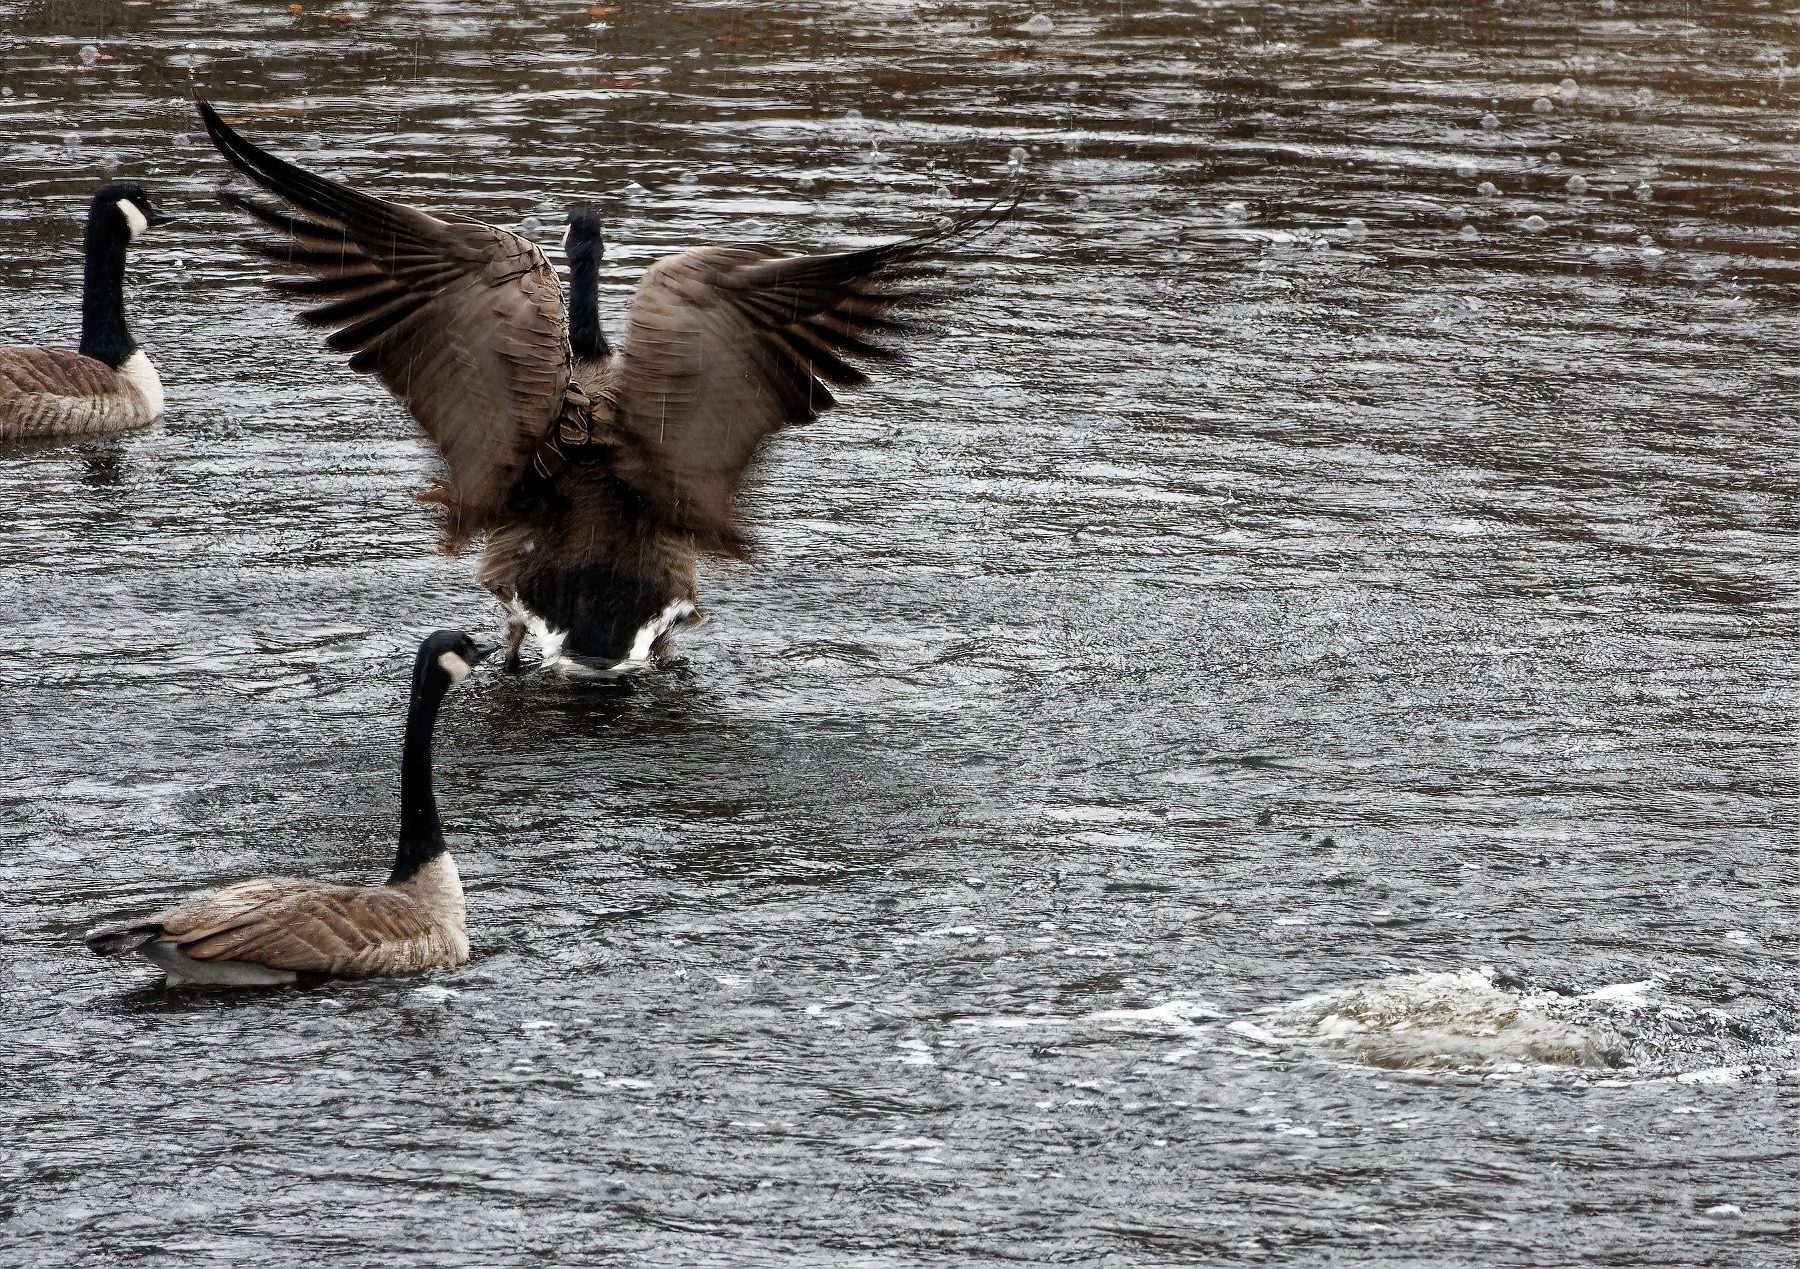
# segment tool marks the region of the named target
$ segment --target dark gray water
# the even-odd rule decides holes
[[[0,451],[0,920],[0,1261],[8,1265],[1794,1265],[1794,821],[1795,27],[1773,4],[1080,4],[1049,11],[969,4],[600,5],[132,3],[0,4],[0,340],[73,344],[81,207],[105,174],[134,175],[183,218],[134,252],[128,303],[170,393],[167,419],[144,435]],[[403,680],[414,640],[434,626],[494,624],[467,562],[432,556],[430,515],[408,496],[431,468],[407,418],[262,290],[211,190],[224,174],[186,103],[199,85],[253,138],[381,194],[516,225],[592,197],[609,209],[613,330],[638,270],[672,248],[744,237],[821,247],[903,233],[1002,188],[1018,146],[1028,195],[1012,228],[963,254],[968,290],[904,368],[770,449],[749,500],[761,561],[704,574],[709,623],[682,636],[679,661],[625,693],[486,674],[450,702],[440,732],[440,796],[470,893],[473,962],[414,979],[196,996],[84,953],[83,928],[260,872],[375,880],[391,845]]]

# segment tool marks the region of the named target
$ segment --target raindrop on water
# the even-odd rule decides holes
[[[61,138],[62,144],[66,147],[72,148],[77,147],[82,143],[82,136],[77,132],[70,132],[65,134]]]
[[[1522,226],[1527,232],[1538,233],[1548,228],[1548,224],[1541,216],[1534,214],[1529,216],[1522,222]]]
[[[856,124],[860,124],[864,118],[863,112],[855,108],[845,110],[843,118],[847,123]]]
[[[1022,146],[1013,146],[1008,153],[1008,162],[1015,165],[1024,165],[1028,160],[1029,156],[1027,151]]]
[[[815,183],[814,178],[809,175],[801,175],[796,182],[796,186],[801,189],[810,189],[814,187]]]
[[[313,133],[306,136],[303,141],[304,147],[309,150],[318,150],[323,148],[324,143],[324,139],[321,134]]]
[[[1473,225],[1464,224],[1457,235],[1463,241],[1476,241],[1480,237],[1479,233]]]
[[[1353,240],[1360,241],[1366,238],[1368,234],[1366,222],[1359,218],[1350,218],[1345,223],[1345,229],[1348,237]]]
[[[1050,35],[1054,29],[1054,25],[1047,15],[1040,13],[1032,17],[1019,28],[1024,33],[1041,38]]]
[[[1637,237],[1636,241],[1641,246],[1650,246],[1654,244],[1654,238],[1648,234],[1642,234]]]
[[[1455,170],[1459,177],[1465,179],[1472,179],[1479,175],[1480,170],[1477,164],[1468,160],[1463,160],[1458,163]]]
[[[187,133],[175,133],[171,138],[171,145],[176,148],[187,148],[190,143],[190,139]]]
[[[1562,161],[1562,157],[1559,152],[1551,151],[1545,157],[1546,161],[1553,164],[1560,164]]]
[[[684,171],[678,176],[679,183],[686,185],[691,185],[697,183],[698,179],[697,175],[690,171]]]
[[[1649,201],[1653,195],[1653,187],[1647,182],[1642,182],[1633,189],[1633,194],[1640,201]]]
[[[1490,131],[1498,129],[1500,125],[1500,121],[1496,115],[1490,113],[1482,117],[1480,122],[1480,126],[1483,130]]]
[[[1249,214],[1246,203],[1235,201],[1224,205],[1222,210],[1226,219],[1232,221],[1242,221],[1247,219]]]
[[[1639,87],[1634,95],[1637,104],[1641,107],[1646,107],[1651,104],[1654,99],[1654,95],[1652,91],[1646,87]]]
[[[526,237],[535,237],[542,231],[542,222],[534,216],[525,216],[519,224],[519,233]]]
[[[1567,181],[1565,188],[1570,195],[1581,195],[1587,192],[1588,182],[1581,175],[1574,175]]]
[[[627,183],[623,190],[624,195],[629,199],[635,199],[640,197],[648,192],[642,185],[637,182],[633,181]]]
[[[1573,78],[1563,78],[1559,84],[1559,94],[1565,102],[1572,102],[1579,97],[1581,90],[1580,85]]]
[[[947,186],[943,184],[936,185],[932,192],[932,197],[936,199],[950,199],[951,193]]]
[[[1534,103],[1532,108],[1535,114],[1549,114],[1555,112],[1555,104],[1547,97],[1539,97]]]
[[[1477,186],[1476,191],[1477,195],[1484,198],[1496,195],[1498,191],[1496,186],[1492,182],[1484,181]]]
[[[1074,200],[1076,207],[1085,207],[1090,205],[1091,199],[1087,194],[1083,193],[1077,195]]]
[[[7,87],[0,87],[0,97],[12,97],[14,94],[14,90],[9,86]]]
[[[80,59],[84,64],[92,65],[99,60],[99,50],[93,44],[88,44],[81,47],[79,54]]]

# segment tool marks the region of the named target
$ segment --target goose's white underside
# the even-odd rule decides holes
[[[691,601],[679,599],[670,602],[636,632],[628,655],[609,668],[601,669],[575,660],[562,651],[568,631],[553,629],[540,617],[515,600],[508,604],[509,614],[528,629],[537,640],[540,650],[542,667],[572,678],[612,680],[640,673],[649,667],[651,650],[656,640],[697,610]]]
[[[144,403],[153,416],[160,416],[164,407],[164,389],[157,371],[144,352],[140,349],[132,354],[116,371],[129,387]]]
[[[138,948],[139,953],[163,969],[170,986],[199,985],[226,986],[266,986],[293,983],[298,979],[293,971],[276,969],[249,962],[227,961],[212,962],[192,960],[182,954],[173,941],[157,940]]]

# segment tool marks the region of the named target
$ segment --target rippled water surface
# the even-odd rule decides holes
[[[170,393],[166,419],[142,435],[0,450],[0,918],[0,1262],[10,1265],[1794,1265],[1794,887],[1795,26],[1771,3],[1239,4],[855,4],[124,3],[0,3],[0,341],[73,344],[81,209],[105,174],[133,175],[182,218],[133,252],[127,302]],[[83,928],[260,872],[376,880],[391,846],[403,681],[414,640],[434,626],[494,626],[468,562],[437,557],[415,489],[431,465],[407,418],[259,287],[188,99],[199,86],[254,139],[382,195],[541,230],[547,248],[569,202],[599,199],[609,220],[606,320],[616,333],[636,273],[669,249],[736,238],[825,247],[908,232],[1024,178],[1015,222],[958,255],[961,293],[901,367],[770,449],[747,497],[760,562],[704,571],[708,623],[682,636],[678,661],[624,692],[485,673],[450,701],[440,732],[440,795],[470,892],[473,962],[421,978],[196,996],[83,951]]]

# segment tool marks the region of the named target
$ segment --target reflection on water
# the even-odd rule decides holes
[[[0,451],[0,680],[7,700],[0,902],[7,924],[0,1259],[38,1265],[357,1261],[372,1264],[1568,1263],[1572,1261],[1793,1264],[1792,724],[1795,53],[1790,16],[1758,3],[1441,6],[1098,3],[1050,10],[944,3],[782,6],[134,3],[0,4],[0,340],[73,344],[81,207],[104,175],[132,174],[183,217],[134,249],[127,304],[170,392],[167,420],[139,437]],[[258,287],[188,100],[199,87],[262,143],[385,195],[554,236],[570,201],[607,208],[609,325],[650,259],[691,243],[750,238],[821,247],[909,231],[1023,176],[1028,199],[1010,228],[963,253],[967,287],[902,368],[772,448],[747,500],[762,558],[703,579],[709,615],[667,670],[622,692],[486,674],[443,719],[442,802],[471,893],[472,964],[418,979],[215,996],[167,994],[80,951],[79,930],[196,888],[269,871],[371,879],[390,849],[403,675],[424,630],[494,621],[466,563],[432,555],[430,518],[408,495],[429,469],[407,419]]]

